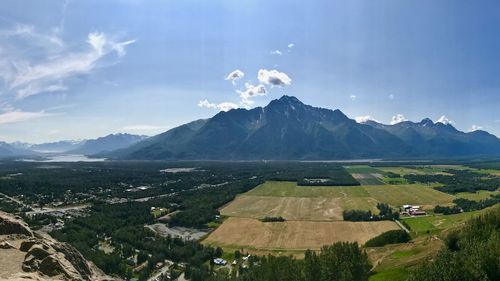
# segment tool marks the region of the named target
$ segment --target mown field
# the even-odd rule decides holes
[[[436,233],[442,230],[454,227],[461,225],[471,218],[480,214],[486,210],[468,212],[450,215],[438,215],[422,217],[408,218],[402,220],[411,228],[410,230],[413,235],[425,234],[430,233]]]
[[[376,213],[378,211],[376,207],[377,201],[369,197],[328,198],[312,197],[277,197],[263,196],[243,195],[237,197],[234,201],[220,210],[220,213],[225,216],[254,218],[261,219],[265,217],[276,217],[280,216],[290,220],[325,221],[342,220],[342,211],[346,209],[369,209]]]
[[[269,181],[249,191],[244,195],[275,197],[303,197],[326,198],[341,198],[345,199],[362,198],[366,197],[374,200],[361,200],[354,202],[349,207],[349,204],[344,205],[345,209],[357,208],[366,210],[371,208],[373,204],[362,206],[366,202],[374,202],[372,201],[387,203],[393,206],[400,206],[406,204],[423,205],[421,206],[432,207],[439,204],[443,205],[451,203],[455,197],[449,194],[438,191],[429,186],[422,184],[390,185],[386,184],[382,185],[356,186],[348,187],[310,187],[298,186],[293,182],[277,182]]]
[[[341,241],[346,241],[357,242],[362,244],[369,239],[389,230],[400,229],[395,223],[390,221],[370,222],[346,222],[342,221],[326,222],[302,221],[289,221],[277,223],[265,223],[256,219],[244,218],[230,217],[218,228],[204,240],[205,244],[231,248],[240,248],[262,250],[282,250],[287,251],[313,249],[318,249],[322,246]]]

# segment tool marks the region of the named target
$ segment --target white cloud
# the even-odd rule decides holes
[[[483,128],[482,126],[476,125],[472,125],[471,130],[470,128],[469,132],[477,131],[478,130],[482,130]]]
[[[234,86],[236,82],[236,81],[244,77],[245,74],[241,71],[238,69],[237,69],[233,71],[226,76],[225,80],[231,80]]]
[[[367,121],[371,121],[380,122],[378,121],[370,115],[366,115],[364,116],[359,116],[355,117],[355,121],[358,123],[366,123]]]
[[[275,51],[271,51],[270,54],[272,55],[276,55],[281,56],[282,54],[282,52],[278,50],[273,50]]]
[[[357,97],[356,95],[350,95],[349,98],[353,101],[355,101]]]
[[[404,115],[400,114],[396,114],[398,115],[393,116],[390,123],[392,125],[402,122],[407,121],[409,120],[405,118]]]
[[[213,103],[211,103],[206,99],[204,100],[200,100],[198,104],[199,107],[206,108],[216,109],[217,108],[217,104]]]
[[[454,121],[453,121],[449,119],[444,115],[440,117],[436,122],[436,123],[449,124],[454,124]]]
[[[252,97],[258,96],[262,96],[266,95],[267,92],[265,86],[261,84],[255,86],[247,82],[246,84],[245,82],[245,88],[247,88],[243,91],[237,91],[242,99],[248,99]]]
[[[229,102],[224,102],[217,104],[209,102],[206,98],[205,100],[203,100],[199,101],[198,106],[203,108],[216,109],[220,110],[221,111],[228,111],[232,109],[238,108],[240,107],[236,104]]]
[[[239,107],[238,105],[230,102],[225,102],[217,104],[217,108],[221,111],[228,111],[232,109],[235,109]]]
[[[61,83],[48,85],[41,85],[37,83],[32,83],[28,85],[27,86],[27,87],[19,89],[16,94],[16,98],[18,99],[22,99],[27,97],[41,93],[48,92],[58,92],[67,90],[68,88]]]
[[[388,97],[391,101],[392,100],[396,97],[392,94],[389,94]]]
[[[97,67],[100,60],[108,54],[113,53],[120,57],[126,54],[125,50],[126,46],[135,42],[135,40],[130,40],[122,42],[118,42],[109,38],[103,33],[94,32],[96,33],[89,33],[87,38],[88,50],[81,52],[73,52],[66,50],[68,48],[59,48],[55,54],[53,48],[49,51],[44,52],[35,58],[22,53],[9,52],[1,54],[9,59],[0,61],[0,76],[4,80],[6,87],[5,92],[14,92],[18,99],[46,92],[64,91],[68,88],[62,85],[64,79],[74,76],[88,73]],[[33,37],[44,37],[35,32],[33,27],[20,26],[15,31],[16,34],[28,34]],[[54,36],[47,40],[57,45],[64,45],[64,42],[58,43]],[[30,40],[27,44],[33,44]],[[14,49],[18,47],[14,45]]]
[[[148,125],[144,124],[140,124],[138,125],[131,125],[123,127],[122,129],[128,131],[156,131],[161,130],[167,128],[162,126]]]
[[[242,91],[237,90],[237,91],[240,95],[241,101],[240,100],[240,105],[245,108],[249,108],[250,106],[254,104],[254,102],[251,98],[258,96],[263,96],[267,94],[267,91],[264,85],[260,84],[256,86],[253,85],[248,82],[244,84],[246,89]]]
[[[286,46],[289,48],[293,48],[295,46],[294,43],[291,43]]]
[[[45,48],[62,47],[64,46],[64,43],[59,36],[54,33],[42,33],[35,31],[35,27],[32,25],[20,24],[16,24],[13,28],[6,30],[0,30],[0,37],[18,37],[28,39],[31,43]]]
[[[290,85],[292,80],[290,79],[288,75],[282,72],[280,72],[276,70],[272,70],[260,69],[258,72],[258,78],[259,82],[263,84],[282,87],[282,86],[286,86]]]
[[[0,114],[0,124],[2,124],[17,123],[41,118],[51,116],[58,115],[60,114],[54,113],[48,113],[43,111],[35,112],[28,112],[19,110],[15,110],[13,111],[7,112]]]

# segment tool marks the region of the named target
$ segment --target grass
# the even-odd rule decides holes
[[[401,206],[405,204],[420,205],[427,209],[432,208],[436,205],[450,204],[455,198],[454,196],[441,192],[422,184],[413,184],[409,185],[393,185],[367,186],[363,187],[370,195],[373,198],[379,202],[387,203],[393,206]]]
[[[463,192],[455,194],[456,197],[471,200],[478,201],[482,200],[487,199],[492,195],[500,194],[500,191],[489,191],[481,190],[479,191],[474,193],[468,192]]]
[[[407,279],[409,275],[409,270],[406,268],[402,267],[398,267],[396,268],[392,268],[383,270],[379,272],[377,272],[373,275],[369,277],[369,281],[388,281],[386,280],[395,281],[403,281]]]
[[[387,184],[392,185],[408,184],[408,181],[404,178],[396,178],[384,177],[383,180],[383,182]]]
[[[300,197],[307,198],[311,197],[320,198],[344,198],[351,201],[343,206],[347,209],[353,209],[367,201],[363,198],[356,202],[354,198],[367,197],[379,202],[387,203],[393,206],[401,206],[405,204],[421,205],[427,208],[432,208],[436,205],[441,205],[450,204],[455,198],[454,196],[438,191],[429,186],[422,184],[392,185],[350,186],[352,187],[330,186],[326,187],[322,186],[298,186],[293,182],[269,181],[247,192],[245,195],[279,197]]]
[[[330,198],[308,197],[280,197],[241,195],[220,210],[220,213],[225,216],[242,217],[260,219],[266,217],[282,217],[289,220],[326,221],[342,220],[342,211],[348,209],[353,209],[370,210],[375,213],[379,213],[376,207],[377,202],[372,198],[366,197]]]
[[[354,197],[367,197],[370,195],[361,186],[350,186],[346,187],[340,186],[297,186],[296,182],[272,181],[268,181],[245,193],[245,195],[280,197],[312,197],[331,198]]]
[[[464,224],[467,220],[480,214],[483,210],[480,211],[466,212],[458,214],[448,215],[438,215],[422,217],[409,218],[405,218],[404,221],[409,225],[411,229],[411,233],[418,235],[429,233],[435,233],[445,229],[451,228],[460,225]]]

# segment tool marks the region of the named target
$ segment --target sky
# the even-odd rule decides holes
[[[295,96],[305,103],[320,107],[342,110],[348,116],[359,121],[370,119],[389,124],[407,120],[418,121],[427,117],[437,122],[450,123],[462,131],[483,129],[500,137],[500,3],[496,1],[423,0],[309,1],[214,0],[208,1],[182,1],[96,0],[76,1],[2,0],[0,7],[0,140],[39,143],[60,140],[94,138],[117,132],[154,135],[195,119],[208,118],[220,111],[237,107],[250,108],[262,106],[283,95]]]

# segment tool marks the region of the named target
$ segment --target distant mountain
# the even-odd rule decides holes
[[[181,159],[246,160],[272,159],[279,160],[299,160],[381,158],[453,157],[484,155],[500,156],[500,139],[484,131],[477,131],[469,133],[460,132],[451,125],[435,123],[428,118],[419,123],[405,122],[394,125],[386,125],[370,121],[364,124],[360,124],[344,115],[341,111],[314,107],[304,104],[294,97],[284,96],[280,99],[271,101],[266,107],[258,107],[250,110],[236,109],[219,113],[209,119],[195,121],[178,127],[121,150],[111,152],[106,156],[118,159],[157,159],[172,160]]]
[[[141,141],[146,139],[148,137],[144,136],[137,135],[118,133],[120,134],[111,134],[106,136],[91,140],[86,140],[80,145],[76,148],[65,152],[69,153],[92,155],[107,152],[128,147]]]
[[[17,147],[8,143],[0,141],[0,158],[23,156],[36,154],[36,153],[26,148],[21,147]]]
[[[384,130],[396,136],[412,147],[412,153],[416,156],[455,156],[494,155],[500,155],[500,140],[495,136],[484,131],[480,130],[467,133],[459,131],[450,124],[446,124],[439,122],[435,123],[431,120],[427,118],[417,123],[409,121],[405,121],[392,125],[385,125],[371,120],[364,123],[375,128]]]
[[[35,151],[39,152],[52,153],[62,153],[67,151],[74,150],[81,146],[86,141],[84,140],[64,140],[62,141],[54,142],[28,145],[28,148]]]

